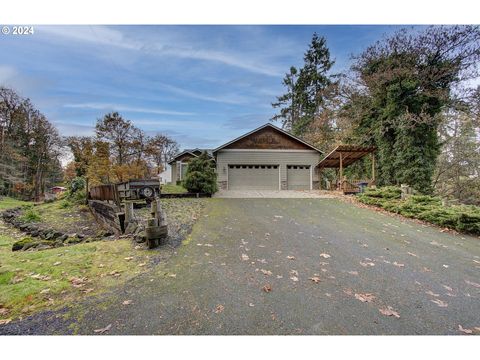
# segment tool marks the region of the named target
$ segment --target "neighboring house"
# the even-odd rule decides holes
[[[160,183],[163,184],[171,183],[171,167],[168,163],[165,170],[159,174],[160,179]]]
[[[193,158],[197,157],[202,154],[205,150],[213,160],[211,149],[201,149],[195,148],[197,149],[188,149],[178,154],[169,161],[167,165],[170,165],[171,171],[171,183],[175,184],[180,181],[184,180],[189,161]]]
[[[55,194],[59,194],[65,192],[67,189],[64,187],[59,186],[55,186],[50,189],[51,191],[51,193]]]
[[[307,190],[319,188],[319,175],[316,166],[321,159],[322,152],[318,149],[304,141],[273,125],[268,123],[215,149],[211,153],[216,163],[217,178],[219,189],[230,190]],[[185,173],[189,161],[202,152],[198,149],[184,151],[171,160],[172,172],[172,182],[181,179]]]

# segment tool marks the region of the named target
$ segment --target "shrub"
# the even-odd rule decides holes
[[[70,183],[69,190],[71,195],[79,191],[85,191],[86,183],[85,179],[82,177],[75,177]]]
[[[358,196],[359,201],[366,204],[378,206],[386,210],[400,214],[406,217],[420,219],[436,225],[474,234],[480,234],[480,207],[463,205],[464,206],[443,206],[440,198],[426,195],[414,195],[409,197],[405,200],[400,199],[401,189],[393,187],[385,187],[387,188],[369,189],[364,193]]]
[[[26,206],[23,214],[19,219],[23,222],[37,222],[41,221],[41,217],[39,213],[32,207],[34,206],[28,206],[27,208]]]
[[[188,166],[183,186],[190,192],[195,192],[211,194],[215,193],[218,189],[216,180],[217,176],[215,172],[213,162],[206,152],[203,152],[200,156],[191,160]]]

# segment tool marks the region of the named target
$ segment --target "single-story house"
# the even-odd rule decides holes
[[[191,159],[199,156],[206,151],[213,160],[212,151],[209,149],[201,149],[197,148],[195,149],[187,149],[176,155],[167,163],[170,165],[171,175],[171,183],[175,184],[180,181],[184,180],[185,175],[188,163]]]
[[[319,188],[319,174],[316,166],[321,159],[322,153],[319,149],[299,138],[271,124],[267,123],[209,152],[216,164],[217,178],[219,189],[230,190],[307,190]],[[193,158],[198,156],[202,153],[202,149],[184,150],[169,162],[172,169],[172,183],[183,179],[189,161]]]

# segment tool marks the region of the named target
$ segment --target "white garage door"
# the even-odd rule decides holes
[[[287,188],[290,190],[310,190],[310,165],[287,165]]]
[[[279,165],[229,165],[228,174],[228,190],[279,190]]]

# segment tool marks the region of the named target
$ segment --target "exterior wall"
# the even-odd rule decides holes
[[[172,184],[176,184],[176,183],[178,176],[177,169],[177,165],[176,163],[172,163],[170,168],[171,172],[171,180]]]
[[[287,165],[311,165],[313,169],[320,160],[321,154],[314,150],[245,150],[223,149],[218,151],[217,156],[217,181],[220,189],[224,189],[228,187],[228,165],[280,165],[280,182],[282,190],[287,188]],[[315,189],[315,183],[319,181],[317,171],[312,171],[312,178]]]

